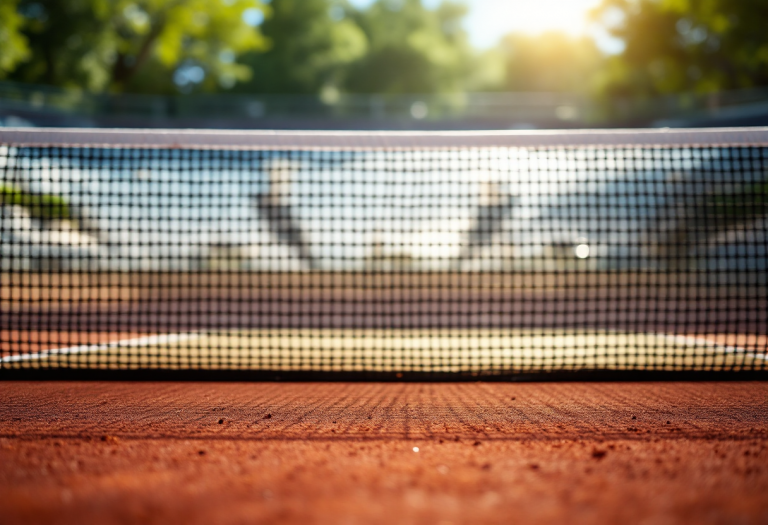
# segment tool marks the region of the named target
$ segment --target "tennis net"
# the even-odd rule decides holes
[[[325,373],[468,377],[606,371],[765,372],[768,353],[768,128],[624,131],[403,133],[391,132],[265,132],[30,129],[0,129],[0,277],[0,375],[5,378],[54,371],[64,375],[80,371],[229,371],[318,374]]]

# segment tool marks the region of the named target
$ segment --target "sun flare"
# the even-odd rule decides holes
[[[510,1],[508,8],[519,21],[515,25],[524,31],[535,33],[553,30],[557,30],[575,34],[583,33],[587,25],[587,12],[598,4],[600,0],[537,0],[533,2],[526,2]]]
[[[501,35],[516,32],[535,34],[551,31],[559,31],[574,35],[586,34],[589,29],[588,12],[599,4],[600,0],[472,0],[466,4],[470,7],[467,19],[468,28],[471,34],[480,36],[472,40],[478,40],[487,45],[492,44]]]

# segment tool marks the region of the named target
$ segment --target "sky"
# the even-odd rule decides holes
[[[586,19],[587,12],[602,0],[463,0],[470,10],[464,22],[472,43],[478,50],[493,47],[503,35],[512,32],[540,33],[550,30],[559,30],[574,35],[593,34],[601,47],[610,49],[612,43],[605,39],[605,35],[594,35],[588,26]],[[356,6],[365,6],[373,2],[371,0],[350,0]],[[440,0],[422,0],[425,5],[433,7],[440,3]]]

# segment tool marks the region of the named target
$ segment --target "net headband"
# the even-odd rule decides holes
[[[768,127],[747,128],[655,129],[639,130],[635,129],[557,130],[445,131],[414,132],[396,131],[304,131],[256,130],[126,129],[45,128],[0,128],[0,144],[20,146],[107,147],[185,149],[245,149],[260,150],[283,149],[332,149],[336,150],[375,149],[393,149],[519,147],[591,147],[600,148],[645,147],[767,146],[768,144]]]

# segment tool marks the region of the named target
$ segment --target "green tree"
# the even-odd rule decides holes
[[[622,40],[625,46],[623,52],[609,60],[603,73],[602,90],[606,95],[633,98],[692,91],[704,93],[723,90],[768,85],[768,40],[764,37],[768,24],[768,3],[763,0],[606,0],[593,14],[596,20],[605,26],[612,35]]]
[[[8,79],[100,91],[166,92],[174,88],[174,84],[201,84],[206,89],[214,89],[218,85],[227,86],[248,78],[250,71],[248,67],[237,62],[238,55],[250,50],[266,48],[267,43],[256,27],[248,23],[248,14],[262,12],[266,7],[258,0],[12,0],[3,9],[0,30],[4,43],[11,34],[15,42],[15,58],[8,59],[4,51],[0,66]],[[6,16],[7,6],[14,4],[15,9],[8,11],[14,16]]]
[[[347,2],[336,0],[273,0],[271,7],[271,13],[261,26],[262,32],[271,42],[270,50],[263,52],[251,52],[243,60],[253,71],[252,79],[237,86],[236,91],[267,93],[317,93],[325,87],[338,89],[350,64],[364,57],[368,49],[368,39],[352,17],[356,13]]]
[[[461,91],[472,71],[472,55],[465,32],[461,24],[467,9],[462,5],[446,1],[434,9],[428,9],[418,0],[379,0],[357,16],[358,23],[368,38],[370,51],[360,60],[351,66],[344,87],[350,92],[373,93],[427,93]]]
[[[9,72],[14,70],[20,62],[24,61],[29,57],[30,53],[28,41],[22,30],[25,21],[23,16],[17,10],[18,0],[5,0],[0,6],[0,78],[4,78]]]

